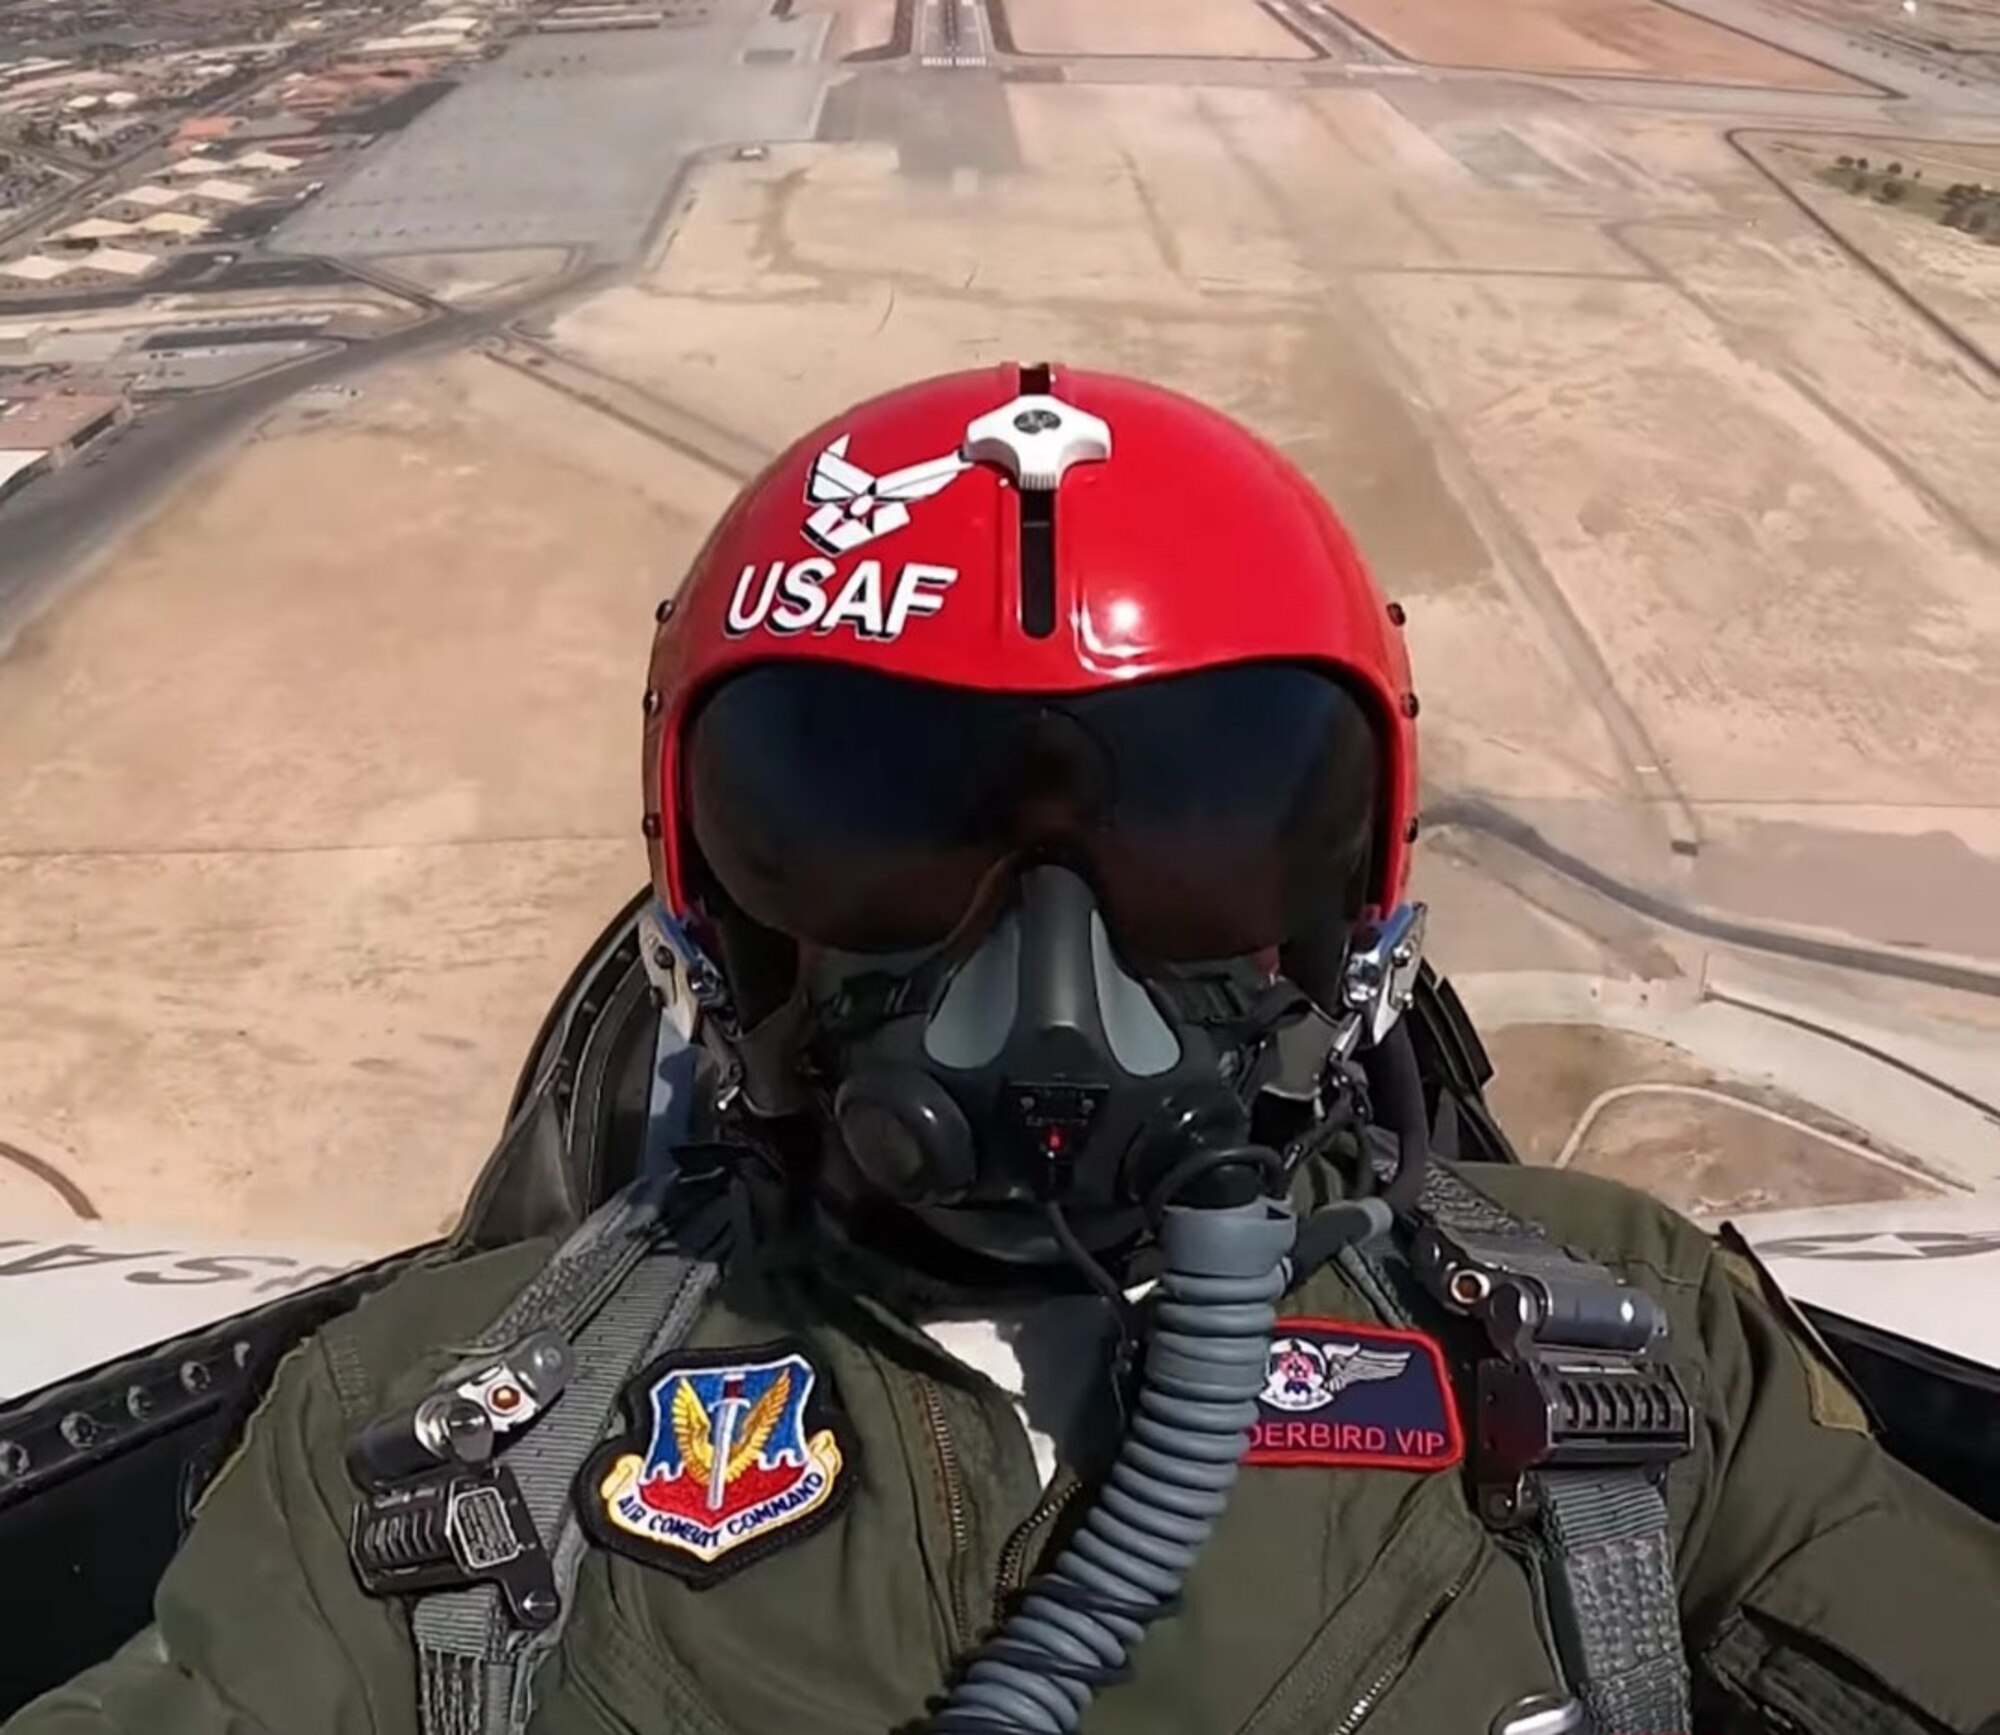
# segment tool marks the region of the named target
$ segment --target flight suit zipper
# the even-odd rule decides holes
[[[945,1571],[956,1647],[968,1643],[971,1635],[971,1623],[961,1570],[971,1544],[968,1506],[960,1460],[934,1383],[920,1375],[915,1382],[934,1450],[946,1505],[951,1547]]]
[[[1355,1735],[1391,1689],[1407,1670],[1425,1639],[1470,1582],[1480,1563],[1476,1556],[1429,1608],[1391,1660],[1372,1680],[1342,1718],[1328,1731],[1326,1735]]]
[[[994,1597],[993,1617],[996,1625],[1006,1618],[1008,1600],[1024,1586],[1028,1576],[1031,1550],[1038,1535],[1047,1530],[1083,1489],[1082,1481],[1066,1469],[1059,1472],[1030,1514],[1013,1533],[1002,1552]]]

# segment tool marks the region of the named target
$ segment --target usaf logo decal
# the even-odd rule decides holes
[[[1246,1465],[1319,1465],[1436,1470],[1456,1465],[1464,1454],[1461,1428],[1439,1347],[1421,1333],[1327,1319],[1293,1318],[1278,1321]]]
[[[807,503],[816,508],[805,521],[802,534],[811,545],[828,555],[839,555],[908,525],[912,519],[907,502],[925,499],[941,491],[971,465],[955,453],[913,464],[877,477],[848,458],[849,436],[842,435],[822,450],[815,461],[807,484]]]
[[[842,435],[819,452],[808,477],[802,535],[819,556],[744,565],[727,610],[725,634],[736,639],[761,629],[785,638],[808,632],[822,637],[844,629],[869,642],[886,643],[899,639],[912,619],[935,615],[958,576],[957,568],[920,561],[885,562],[871,557],[843,566],[841,557],[910,525],[910,503],[935,496],[972,465],[953,453],[917,463],[877,476],[848,458],[850,436]]]
[[[602,1544],[649,1566],[667,1569],[701,1588],[829,1522],[850,1492],[852,1447],[832,1392],[801,1346],[780,1342],[747,1350],[674,1354],[641,1370],[621,1396],[628,1431],[597,1449],[580,1474],[575,1494],[585,1528]]]

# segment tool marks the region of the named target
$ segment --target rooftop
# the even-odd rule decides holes
[[[158,264],[157,256],[137,251],[108,247],[100,247],[81,262],[86,269],[101,270],[128,277],[143,276]]]
[[[9,486],[22,472],[32,469],[47,460],[50,455],[48,449],[36,450],[0,450],[0,494],[4,494]]]
[[[118,193],[113,201],[153,208],[165,207],[176,203],[186,196],[184,192],[157,185],[141,184]]]
[[[247,183],[224,179],[212,179],[200,183],[193,188],[189,196],[193,197],[234,204],[253,203],[259,196],[254,188]]]
[[[33,450],[45,453],[63,447],[119,411],[125,400],[114,394],[57,392],[22,398],[0,399],[0,453]]]
[[[207,219],[180,212],[157,212],[136,225],[137,230],[151,234],[163,234],[190,237],[208,233],[214,227]]]
[[[59,259],[41,254],[35,254],[0,265],[0,274],[20,281],[41,283],[50,282],[77,269],[82,261],[75,259]]]
[[[50,238],[57,241],[100,241],[134,233],[138,226],[131,223],[92,217],[76,222],[54,233]]]

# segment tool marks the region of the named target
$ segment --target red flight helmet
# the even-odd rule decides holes
[[[1103,878],[1120,880],[1141,941],[1165,919],[1141,905],[1193,889],[1193,901],[1225,902],[1258,876],[1215,841],[1232,821],[1199,805],[1234,799],[1293,726],[1286,682],[1309,677],[1365,723],[1365,844],[1346,888],[1344,921],[1389,911],[1403,900],[1415,831],[1417,710],[1397,607],[1382,597],[1341,521],[1294,464],[1217,410],[1152,385],[1107,373],[1012,363],[920,381],[857,405],[796,441],[738,496],[698,553],[676,600],[662,606],[646,695],[645,820],[654,889],[667,917],[735,982],[744,948],[718,929],[723,908],[790,941],[894,952],[931,944],[997,862],[980,755],[1006,730],[1014,758],[1051,750],[1062,801],[1090,783],[1092,808],[1156,806],[1154,831],[1102,852]],[[1237,945],[1282,955],[1282,917],[1218,919],[1180,949]],[[1235,814],[1241,838],[1297,815],[1302,787],[1335,774],[1299,763],[1265,819]],[[1192,809],[1165,788],[1209,754],[1228,756]],[[1192,693],[1198,698],[1129,726],[1141,694]],[[1190,884],[1174,879],[1183,851],[1158,829],[1171,819],[1190,827]],[[869,828],[888,838],[861,869]],[[961,808],[927,831],[938,804]]]

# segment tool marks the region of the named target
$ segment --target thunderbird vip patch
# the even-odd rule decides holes
[[[802,1347],[783,1341],[749,1350],[673,1354],[639,1371],[621,1396],[628,1432],[598,1448],[579,1476],[575,1494],[585,1527],[598,1542],[644,1564],[669,1570],[698,1586],[707,1586],[828,1523],[852,1491],[852,1447],[834,1393]]]
[[[1441,1352],[1435,1341],[1418,1332],[1318,1318],[1289,1318],[1278,1321],[1246,1464],[1270,1466],[1341,1466],[1435,1470],[1455,1466],[1463,1457],[1463,1434]]]

